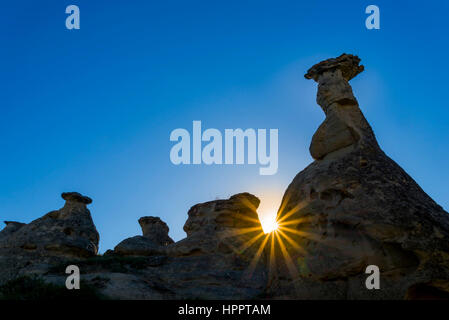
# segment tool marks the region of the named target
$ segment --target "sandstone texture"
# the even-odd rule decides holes
[[[0,299],[2,285],[21,276],[38,276],[46,282],[63,286],[66,280],[65,267],[74,263],[81,270],[83,286],[91,286],[103,297],[114,299],[449,299],[449,215],[423,191],[412,178],[382,151],[370,126],[360,109],[349,82],[364,70],[357,56],[344,54],[339,57],[323,61],[309,69],[305,77],[318,83],[317,102],[325,113],[325,119],[313,136],[309,151],[315,160],[295,177],[285,192],[277,217],[278,230],[269,234],[263,234],[257,212],[260,200],[252,194],[242,192],[224,200],[216,200],[195,205],[189,210],[184,229],[187,237],[175,243],[170,237],[168,225],[156,216],[139,218],[142,234],[124,240],[103,255],[98,255],[99,236],[87,207],[93,200],[76,192],[62,193],[65,206],[29,223],[6,221],[6,226],[0,233]],[[380,268],[380,289],[367,290],[365,269],[372,264]]]
[[[3,269],[0,283],[21,275],[38,275],[50,283],[64,285],[66,277],[64,268],[70,264],[76,264],[80,269],[83,281],[97,289],[101,295],[113,299],[249,299],[264,295],[268,278],[264,263],[265,259],[264,253],[253,245],[259,243],[264,235],[256,211],[260,201],[254,196],[248,193],[234,195],[229,200],[218,200],[195,205],[188,212],[188,218],[184,228],[187,234],[186,238],[175,243],[168,235],[169,227],[158,217],[143,217],[138,220],[144,234],[126,239],[102,256],[94,256],[97,251],[89,251],[90,237],[80,239],[79,235],[95,235],[95,245],[98,245],[98,236],[93,225],[86,209],[86,198],[79,194],[66,196],[67,204],[63,209],[51,213],[27,225],[10,222],[0,235],[6,238],[2,244],[1,258]],[[28,230],[27,237],[19,236],[18,232],[23,229]],[[71,215],[70,220],[58,221],[67,215]],[[27,253],[32,249],[40,254],[31,255]],[[77,232],[64,232],[69,227]],[[78,227],[73,225],[75,219],[78,223]],[[37,244],[23,246],[23,243]]]
[[[50,265],[66,259],[79,258],[85,258],[97,255],[99,235],[96,229],[87,206],[92,200],[76,192],[62,193],[62,198],[66,200],[64,207],[59,210],[49,212],[42,217],[27,224],[15,222],[6,222],[6,226],[0,233],[0,276],[0,280],[27,273],[31,270],[45,268]]]
[[[424,298],[432,292],[431,298],[447,297],[449,290],[449,215],[423,191],[414,180],[381,150],[371,128],[361,112],[348,81],[363,70],[358,57],[344,54],[338,58],[326,60],[312,67],[304,77],[314,79],[318,84],[317,102],[324,111],[326,118],[313,137],[309,151],[316,160],[294,178],[285,193],[278,214],[278,220],[283,231],[296,246],[285,241],[289,259],[278,259],[285,260],[272,287],[274,296],[297,299],[385,299]],[[367,290],[365,286],[365,270],[368,265],[378,265],[381,273],[381,290]]]
[[[159,217],[152,217],[146,216],[148,217],[143,217],[139,219],[139,223],[142,229],[143,236],[149,239],[159,245],[164,246],[174,243],[174,242],[168,235],[169,229],[166,223],[162,221]]]
[[[157,217],[143,217],[139,219],[139,223],[142,229],[143,236],[137,236],[126,239],[121,242],[115,247],[113,252],[108,252],[108,254],[113,254],[133,256],[145,256],[161,254],[165,253],[167,245],[174,243],[174,241],[168,236],[169,230],[167,224]]]

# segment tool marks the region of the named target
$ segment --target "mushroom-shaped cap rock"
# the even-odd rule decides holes
[[[147,216],[141,217],[138,221],[142,229],[143,236],[151,240],[158,245],[166,245],[170,244],[174,242],[168,235],[169,229],[168,225],[158,217]]]
[[[76,202],[86,204],[86,205],[92,203],[92,199],[77,192],[65,192],[61,194],[61,196],[62,198],[67,201]]]
[[[166,229],[168,233],[168,229],[169,231],[167,224],[158,217],[148,216],[143,216],[145,217],[141,217],[138,221],[142,228],[147,225],[155,224],[159,224],[165,229]]]
[[[323,73],[327,71],[332,71],[338,69],[341,71],[343,77],[348,81],[355,77],[364,70],[364,66],[359,64],[361,60],[358,56],[344,53],[336,58],[331,58],[320,62],[316,64],[309,69],[305,75],[305,79],[313,79],[316,81],[318,81],[319,76]]]

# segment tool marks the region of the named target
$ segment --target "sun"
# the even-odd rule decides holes
[[[266,215],[262,218],[261,216],[261,222],[262,228],[265,234],[267,234],[277,230],[279,226],[277,221],[276,220],[276,214],[269,214],[271,215]]]
[[[279,225],[278,226],[277,215],[279,204],[279,197],[275,193],[271,193],[264,196],[257,210],[260,222],[264,233],[266,234],[270,234],[274,231],[278,229]]]
[[[234,235],[248,234],[250,238],[237,248],[238,252],[243,252],[253,246],[257,247],[253,257],[246,271],[246,275],[251,277],[257,265],[262,257],[266,258],[269,266],[268,271],[270,280],[276,270],[281,262],[277,260],[282,259],[282,265],[287,267],[288,271],[293,279],[298,279],[300,270],[304,268],[304,262],[299,258],[307,252],[302,248],[299,240],[306,239],[313,241],[318,241],[315,235],[298,229],[299,224],[307,223],[308,219],[304,217],[298,217],[298,212],[308,204],[305,200],[292,208],[286,209],[286,203],[288,203],[289,197],[285,197],[282,201],[281,205],[277,211],[275,208],[276,201],[267,201],[261,202],[258,212],[259,220],[251,219],[255,223],[261,223],[257,227],[247,228],[237,231]],[[248,204],[255,211],[254,204]]]

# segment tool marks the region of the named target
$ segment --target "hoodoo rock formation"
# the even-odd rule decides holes
[[[65,206],[27,224],[9,221],[0,233],[0,299],[3,284],[18,277],[36,275],[49,283],[65,285],[65,267],[73,263],[80,268],[83,284],[92,286],[103,296],[114,299],[254,299],[261,298],[284,299],[400,299],[449,298],[449,215],[419,187],[414,180],[381,150],[371,128],[360,109],[349,82],[364,69],[357,56],[344,54],[339,57],[321,62],[309,69],[305,77],[318,83],[317,102],[327,116],[312,138],[310,152],[315,161],[297,175],[286,190],[277,217],[279,230],[264,236],[257,213],[260,200],[247,192],[226,199],[197,204],[190,209],[184,227],[187,237],[175,243],[169,236],[167,224],[157,217],[143,217],[138,220],[143,234],[124,240],[101,256],[97,255],[99,237],[87,206],[93,200],[76,192],[62,193]],[[380,289],[368,290],[365,284],[367,276],[365,270],[370,264],[380,268]]]
[[[159,245],[164,246],[174,243],[174,242],[168,235],[169,229],[166,223],[162,221],[159,217],[141,217],[138,221],[142,229],[143,236],[149,239]]]
[[[137,236],[126,239],[121,242],[115,247],[113,252],[108,252],[108,254],[114,254],[134,256],[147,256],[161,254],[165,253],[166,246],[175,242],[168,236],[169,229],[166,223],[157,217],[143,217],[139,219],[139,224],[141,225],[143,236]]]
[[[92,200],[77,193],[64,193],[62,197],[68,201],[62,210],[52,212],[28,224],[7,222],[7,226],[0,234],[0,260],[1,272],[0,285],[6,281],[24,275],[38,275],[46,281],[62,285],[65,283],[65,267],[71,263],[79,266],[84,282],[98,289],[101,295],[114,299],[249,299],[264,295],[267,281],[264,253],[251,245],[261,241],[263,233],[256,211],[260,201],[254,196],[248,193],[237,194],[226,200],[218,200],[195,205],[188,212],[189,217],[184,227],[188,237],[175,243],[168,235],[169,227],[158,217],[143,217],[139,219],[143,235],[126,239],[118,244],[113,251],[109,250],[104,256],[95,257],[98,237],[86,206]]]
[[[13,222],[5,222],[7,226],[0,233],[0,281],[25,274],[33,270],[44,270],[53,264],[67,259],[84,258],[97,255],[99,235],[92,220],[90,212],[87,207],[93,200],[76,192],[62,193],[62,198],[66,200],[64,207],[59,210],[52,211],[28,224]]]
[[[282,264],[272,287],[274,296],[297,299],[394,299],[434,297],[449,297],[449,215],[423,191],[414,180],[381,150],[371,128],[360,110],[348,81],[364,70],[359,57],[344,54],[337,58],[326,60],[312,67],[304,77],[318,81],[317,101],[327,117],[313,136],[310,152],[316,160],[294,178],[285,193],[278,214],[278,220],[296,246],[286,243],[289,260]],[[368,265],[375,265],[380,268],[381,290],[368,290],[365,286],[365,270]]]

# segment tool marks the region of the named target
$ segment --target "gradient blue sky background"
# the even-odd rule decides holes
[[[276,211],[284,191],[295,175],[312,161],[308,149],[312,135],[325,117],[315,102],[316,84],[303,78],[304,71],[319,61],[345,52],[360,55],[366,70],[351,82],[356,96],[384,151],[408,172],[426,192],[447,210],[449,206],[448,94],[449,52],[449,1],[307,1],[203,1],[114,1],[74,0],[63,1],[2,1],[0,11],[0,34],[2,42],[0,53],[0,219],[28,222],[64,205],[59,193],[66,191],[78,191],[93,198],[94,202],[89,206],[101,238],[100,251],[111,248],[126,237],[141,234],[137,219],[145,215],[158,215],[170,226],[170,234],[176,241],[186,236],[182,229],[191,205],[247,191],[261,197],[262,212]],[[175,128],[191,129],[193,120],[201,120],[204,128],[279,128],[279,170],[275,176],[259,176],[258,165],[228,166],[175,166],[169,161],[170,133]],[[370,4],[378,4],[381,14],[381,30],[366,30],[365,25],[365,7]],[[65,29],[65,7],[70,4],[79,5],[81,13],[81,30]]]

